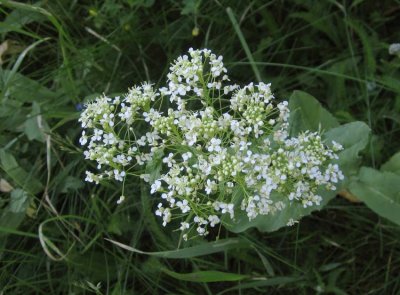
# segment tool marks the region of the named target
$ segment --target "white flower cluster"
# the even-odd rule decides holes
[[[149,84],[132,88],[125,97],[110,98],[103,96],[88,104],[80,118],[84,130],[80,142],[87,147],[84,153],[86,158],[97,162],[100,173],[87,172],[86,181],[99,183],[102,178],[111,178],[123,182],[127,176],[140,174],[140,167],[151,161],[156,152],[163,153],[161,176],[151,183],[150,193],[162,196],[155,213],[162,218],[164,226],[174,219],[184,220],[179,227],[185,239],[194,235],[207,235],[209,229],[221,224],[223,217],[233,219],[238,210],[243,210],[250,220],[260,215],[275,214],[292,202],[300,202],[304,207],[319,205],[322,199],[317,193],[320,187],[335,191],[335,184],[342,179],[343,175],[338,166],[330,163],[338,156],[334,153],[343,147],[332,141],[331,148],[324,144],[318,133],[306,132],[296,137],[289,137],[288,130],[289,109],[286,101],[277,103],[271,91],[270,84],[260,83],[241,87],[230,83],[221,56],[217,56],[206,49],[196,50],[190,49],[189,54],[178,58],[171,66],[166,87],[155,89]],[[150,175],[142,173],[140,177],[146,181],[150,179]]]
[[[400,57],[400,43],[394,43],[389,46],[389,54],[394,55],[399,55]]]

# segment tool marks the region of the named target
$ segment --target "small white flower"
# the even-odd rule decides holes
[[[163,163],[167,164],[167,165],[170,169],[176,162],[177,161],[173,160],[174,155],[173,153],[169,153],[168,157],[164,158],[163,159]]]
[[[137,144],[140,146],[146,146],[146,140],[147,140],[146,136],[142,136],[141,138],[137,140]]]
[[[217,152],[221,151],[221,146],[220,148],[221,142],[222,141],[218,138],[212,138],[210,141],[210,143],[207,149],[209,152],[213,152],[213,151]]]
[[[125,177],[126,174],[125,171],[119,171],[118,169],[114,169],[113,171],[115,180],[120,181],[122,182],[124,177]]]
[[[190,225],[189,223],[185,222],[181,222],[181,225],[179,229],[182,231],[184,231],[188,229],[189,229]]]
[[[210,215],[208,218],[209,223],[210,221],[210,226],[213,227],[215,227],[216,224],[220,223],[220,220],[217,215]]]
[[[117,204],[121,204],[123,201],[124,203],[125,197],[126,196],[121,195],[119,199],[117,200]]]
[[[82,130],[82,134],[80,140],[79,140],[81,145],[84,146],[82,145],[86,145],[87,141],[87,137],[85,133],[87,132],[83,131]]]
[[[104,134],[103,136],[103,140],[104,144],[109,145],[111,145],[115,143],[116,141],[114,135],[115,134],[109,133],[108,134]]]
[[[297,223],[299,223],[299,221],[297,221],[292,218],[290,218],[287,223],[287,226],[292,226],[296,224]]]
[[[210,181],[210,179],[207,179],[206,185],[205,188],[206,194],[208,195],[216,189],[216,182],[214,181]]]
[[[197,231],[200,236],[202,236],[206,235],[206,229],[203,227],[199,226],[198,228],[197,226]]]
[[[343,150],[343,146],[340,144],[334,141],[332,141],[333,149],[333,151],[336,151],[334,152],[338,151]]]
[[[157,192],[161,187],[161,181],[157,180],[151,185],[151,192],[149,193],[153,194]]]
[[[182,212],[182,213],[186,213],[190,211],[191,208],[190,207],[187,200],[182,200],[184,201],[180,201],[176,202],[176,206],[180,208]]]
[[[157,207],[159,208],[155,211],[155,215],[158,216],[162,216],[164,211],[164,209],[162,205],[162,203],[159,203]]]
[[[394,43],[390,45],[389,48],[389,54],[394,55],[399,54],[400,56],[400,43]]]
[[[182,158],[184,161],[188,161],[192,156],[192,153],[190,152],[186,152],[188,153],[184,153],[182,154]]]
[[[141,174],[140,177],[142,179],[146,182],[148,183],[150,180],[150,174]]]

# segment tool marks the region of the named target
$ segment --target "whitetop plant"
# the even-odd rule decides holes
[[[338,166],[331,161],[337,159],[336,152],[343,148],[336,142],[324,143],[319,133],[305,132],[295,137],[289,137],[289,111],[287,101],[277,102],[271,91],[270,83],[251,83],[243,87],[230,83],[222,56],[217,56],[207,49],[199,50],[190,49],[187,55],[180,56],[171,66],[166,87],[157,89],[147,83],[132,88],[122,97],[110,98],[104,95],[87,104],[79,119],[84,130],[79,142],[86,147],[85,158],[96,161],[99,172],[86,172],[86,181],[98,183],[103,179],[114,179],[123,183],[128,176],[137,176],[150,183],[150,193],[160,197],[155,214],[161,218],[164,227],[174,219],[181,220],[179,227],[185,240],[192,236],[206,236],[210,229],[221,225],[222,220],[234,220],[238,211],[243,210],[251,221],[259,215],[278,214],[288,202],[297,202],[306,207],[319,205],[323,198],[316,192],[321,188],[336,190],[335,185],[344,177]],[[157,154],[163,153],[161,175],[155,180],[143,169]],[[117,203],[123,202],[125,197],[121,196]],[[295,220],[291,219],[288,225],[295,224]]]

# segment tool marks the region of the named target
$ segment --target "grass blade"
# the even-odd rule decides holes
[[[105,239],[108,241],[126,250],[134,252],[139,254],[143,254],[153,256],[164,258],[181,259],[197,257],[233,249],[246,248],[250,247],[246,242],[240,239],[234,238],[229,239],[224,239],[213,242],[206,243],[191,247],[180,249],[168,251],[154,252],[146,252],[129,246],[110,239]]]
[[[261,82],[262,80],[260,73],[255,62],[252,54],[244,36],[236,19],[230,7],[229,6],[226,10],[226,11],[233,26],[235,31],[237,34],[243,48],[249,61],[255,76],[258,82]]]
[[[189,273],[179,273],[171,271],[167,269],[163,269],[162,271],[170,276],[174,278],[182,281],[199,282],[207,283],[208,282],[213,282],[234,281],[238,281],[250,278],[250,276],[246,275],[216,271],[200,271]]]

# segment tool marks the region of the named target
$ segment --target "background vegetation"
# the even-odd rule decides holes
[[[253,229],[241,234],[223,232],[218,243],[198,239],[186,245],[194,249],[164,252],[178,248],[178,233],[162,228],[153,213],[154,202],[140,183],[128,183],[124,189],[128,200],[121,205],[116,204],[121,188],[112,182],[97,187],[83,182],[84,172],[90,164],[84,161],[77,140],[81,130],[77,120],[83,103],[101,93],[115,95],[144,80],[157,84],[166,74],[169,62],[190,48],[208,48],[223,56],[234,80],[241,83],[260,80],[272,83],[277,98],[287,99],[294,89],[311,93],[342,123],[358,120],[366,122],[374,133],[363,156],[363,165],[378,168],[400,149],[400,57],[388,53],[389,44],[400,42],[400,1],[273,0],[269,1],[187,0],[126,0],[86,1],[53,0],[24,2],[1,1],[0,93],[0,294],[320,294],[400,294],[400,230],[398,226],[378,216],[365,206],[337,197],[325,209],[301,220],[299,224],[271,233],[261,233]],[[152,254],[132,252],[117,246],[107,239],[117,241]]]

